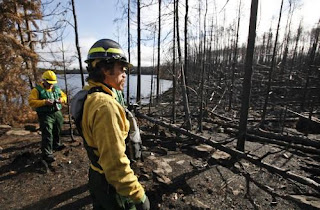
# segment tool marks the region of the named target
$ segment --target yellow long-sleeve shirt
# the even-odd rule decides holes
[[[45,106],[45,99],[39,99],[39,91],[35,88],[34,87],[31,91],[31,92],[28,99],[29,105],[33,108],[37,108],[43,106]],[[61,103],[65,103],[67,102],[67,98],[66,94],[62,91],[61,92]],[[44,88],[43,83],[42,83],[40,84],[39,85],[43,88]],[[48,89],[47,91],[52,91],[52,89]]]
[[[115,187],[116,191],[121,195],[131,198],[135,203],[140,201],[145,197],[145,192],[130,166],[130,162],[125,153],[125,142],[129,129],[129,123],[126,117],[124,109],[116,100],[116,95],[108,88],[102,84],[89,81],[89,85],[84,88],[88,90],[93,87],[100,86],[102,89],[110,94],[106,94],[101,92],[97,92],[89,94],[84,104],[82,122],[82,131],[88,145],[98,149],[94,152],[99,158],[98,162],[103,171],[91,165],[92,169],[100,173],[105,175],[107,182]]]

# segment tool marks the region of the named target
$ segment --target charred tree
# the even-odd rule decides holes
[[[130,6],[130,0],[128,0],[128,6],[127,10],[128,16],[127,22],[128,26],[127,31],[128,29],[128,61],[130,64],[131,58],[130,47],[131,44],[130,39],[131,41],[130,37],[131,33],[130,35],[130,11],[131,13]],[[130,73],[131,69],[129,67],[127,70],[127,97],[126,95],[127,101],[127,105],[131,104],[130,103]]]
[[[81,53],[79,44],[79,40],[78,29],[76,13],[75,7],[74,0],[71,1],[72,5],[72,9],[74,21],[74,27],[75,37],[75,41],[78,57],[80,71],[81,75],[81,79],[82,87],[83,87],[85,83],[84,80],[84,75],[82,65]]]
[[[181,79],[181,84],[183,101],[184,105],[185,119],[185,127],[189,130],[191,130],[192,126],[191,122],[191,118],[189,105],[188,98],[186,90],[186,86],[185,79],[184,70],[182,62],[181,53],[180,39],[179,32],[179,14],[178,10],[179,6],[179,0],[176,0],[176,28],[177,36],[178,54],[179,63],[180,67]]]
[[[140,9],[140,0],[137,0],[137,35],[138,33],[137,39],[138,53],[138,61],[137,74],[138,72],[137,79],[137,92],[136,101],[139,105],[141,102],[141,31],[140,24],[141,26]]]
[[[188,59],[188,11],[189,9],[188,0],[185,0],[185,10],[184,27],[185,25],[184,32],[184,36],[185,40],[184,45],[184,68],[185,82],[187,87],[188,87],[188,66],[189,68]],[[189,92],[187,88],[187,96],[188,94],[189,96]]]
[[[304,87],[304,92],[300,110],[303,111],[305,110],[306,103],[306,99],[307,101],[309,97],[309,92],[308,88],[310,84],[310,76],[313,66],[315,58],[317,48],[319,39],[320,25],[320,19],[317,27],[314,32],[314,37],[310,53],[307,70],[306,81]],[[313,101],[313,99],[310,100]],[[313,103],[312,101],[311,105]],[[310,117],[311,119],[311,114]]]
[[[175,24],[176,24],[175,20],[176,16],[176,11],[175,9],[176,5],[176,1],[174,0],[174,4],[173,11],[174,15],[173,16],[173,50],[172,48],[173,54],[173,62],[172,67],[173,91],[173,97],[172,114],[172,121],[174,125],[176,122],[176,48],[175,44],[176,42],[176,29]]]
[[[63,39],[61,42],[62,46],[62,50],[61,48],[62,54],[62,62],[64,74],[65,89],[67,96],[67,104],[66,102],[67,108],[68,117],[70,130],[70,134],[72,141],[72,142],[76,142],[75,141],[73,134],[72,123],[70,109],[70,99],[68,90],[68,86],[66,74],[65,56],[65,52],[64,48]]]
[[[253,57],[255,45],[256,31],[256,26],[258,6],[258,0],[252,0],[251,5],[250,20],[248,40],[246,56],[245,67],[245,71],[242,92],[242,96],[241,107],[239,127],[239,132],[237,144],[237,150],[244,151],[245,141],[247,130],[247,126],[248,112],[250,105],[251,82],[252,72]]]
[[[238,15],[238,19],[237,28],[235,44],[234,49],[232,64],[231,81],[230,89],[229,102],[229,112],[232,108],[232,102],[234,87],[235,70],[237,62],[238,44],[239,33],[240,21],[240,14],[241,4],[241,0],[239,2]]]
[[[283,4],[283,0],[282,0],[280,9],[279,16],[278,24],[276,34],[275,41],[274,45],[272,58],[271,65],[268,76],[268,80],[267,89],[266,93],[265,98],[262,115],[261,119],[261,123],[260,126],[262,127],[264,126],[267,109],[267,106],[269,101],[269,97],[271,86],[272,76],[273,70],[275,66],[276,58],[276,53],[278,38],[280,24],[281,20]]]
[[[160,50],[161,28],[161,0],[159,0],[159,7],[158,14],[159,12],[158,21],[158,54],[157,71],[157,83],[156,96],[157,102],[159,102],[160,90]]]
[[[203,129],[202,123],[203,117],[203,109],[204,99],[203,101],[204,95],[204,87],[205,79],[204,81],[205,75],[206,55],[206,20],[207,16],[208,4],[207,0],[206,1],[206,6],[204,20],[204,26],[203,31],[204,29],[203,42],[203,52],[201,57],[202,57],[201,77],[200,95],[200,111],[199,115],[198,128],[201,133]]]

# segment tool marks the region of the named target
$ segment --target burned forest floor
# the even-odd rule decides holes
[[[252,137],[245,145],[245,154],[255,158],[260,161],[294,174],[304,180],[309,180],[311,184],[303,184],[298,181],[286,177],[244,159],[240,159],[191,137],[163,127],[158,126],[144,119],[139,119],[144,148],[143,155],[143,160],[132,163],[132,167],[146,190],[151,203],[151,209],[282,209],[320,209],[319,185],[320,181],[320,155],[318,146],[301,146],[293,147],[293,143],[284,144],[280,141],[264,141],[265,138]],[[68,134],[69,125],[65,123],[62,138],[62,142],[67,146],[63,150],[55,152],[56,161],[47,169],[40,160],[40,146],[41,136],[38,130],[33,132],[25,130],[25,125],[10,128],[3,125],[0,135],[0,209],[92,209],[91,200],[87,186],[88,179],[87,175],[89,163],[82,141],[81,137],[74,135],[74,142]],[[217,116],[207,114],[204,119],[203,126],[203,132],[197,132],[195,118],[193,132],[226,147],[235,149],[237,141],[234,128]],[[150,116],[165,122],[170,123],[171,103],[169,98],[164,95],[162,100],[164,102],[150,109]],[[319,144],[320,140],[320,134],[309,134],[307,139]],[[178,106],[177,119],[177,126],[182,127],[183,115],[178,111],[183,109]],[[287,129],[296,136],[306,137],[293,127]],[[141,108],[139,112],[148,114],[150,108],[146,106]],[[34,123],[29,125],[38,126]]]

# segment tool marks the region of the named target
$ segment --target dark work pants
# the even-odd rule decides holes
[[[63,117],[61,111],[55,111],[57,112],[45,113],[38,113],[38,117],[40,126],[40,129],[42,133],[42,138],[41,147],[42,155],[44,156],[48,156],[52,155],[53,151],[53,148],[57,147],[61,145],[60,138],[60,134],[63,123]]]
[[[122,196],[118,194],[113,186],[107,183],[106,179],[104,174],[101,174],[97,172],[90,168],[89,171],[89,189],[93,202],[93,209],[96,210],[136,210],[135,206],[131,200]]]

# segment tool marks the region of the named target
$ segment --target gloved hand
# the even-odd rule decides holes
[[[137,210],[150,210],[150,203],[148,198],[145,194],[146,198],[144,201],[145,202],[141,202],[135,205]]]

